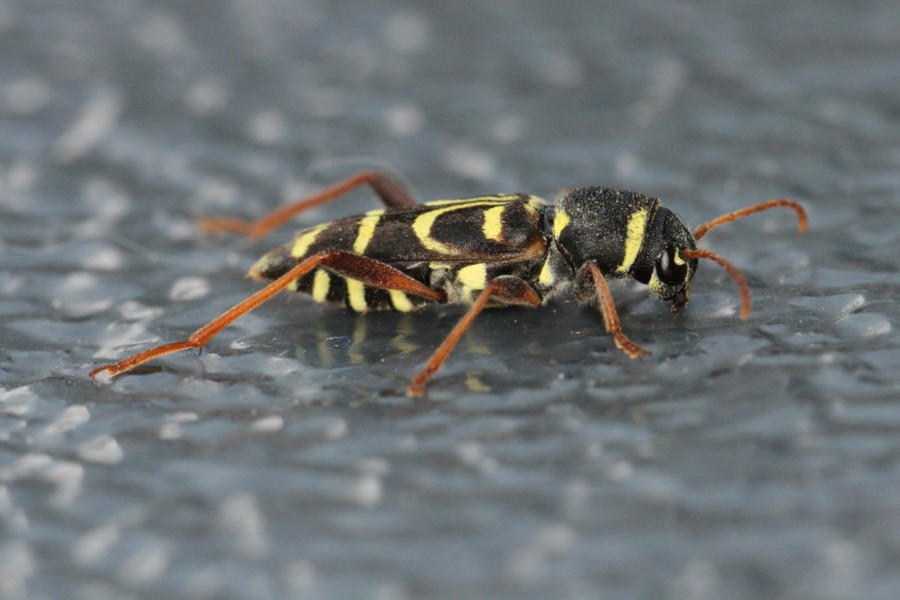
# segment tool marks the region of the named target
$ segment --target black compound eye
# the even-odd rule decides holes
[[[670,245],[658,256],[655,267],[657,276],[664,284],[673,286],[684,283],[687,273],[687,263],[678,264],[675,259],[676,249]]]

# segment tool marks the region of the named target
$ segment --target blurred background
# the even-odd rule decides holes
[[[900,5],[890,1],[556,1],[244,0],[182,2],[158,0],[0,0],[0,597],[12,600],[62,598],[231,598],[892,599],[900,587],[900,430],[897,291],[900,280]],[[811,230],[800,236],[790,211],[770,211],[718,230],[702,242],[742,268],[751,286],[755,311],[742,323],[734,282],[720,269],[702,264],[687,312],[676,316],[638,285],[615,288],[623,328],[653,355],[632,362],[614,348],[597,313],[565,297],[538,311],[513,309],[484,313],[431,383],[429,399],[412,403],[402,390],[461,314],[461,307],[435,307],[420,313],[360,316],[295,297],[278,298],[228,328],[203,351],[166,357],[150,372],[95,386],[88,370],[159,342],[179,339],[258,288],[243,274],[267,248],[291,239],[291,226],[260,242],[199,236],[193,220],[200,215],[256,216],[363,168],[388,168],[425,200],[521,190],[551,199],[560,188],[599,184],[651,193],[692,224],[771,197],[793,197],[810,209]],[[375,208],[378,201],[364,190],[303,216],[296,227]]]

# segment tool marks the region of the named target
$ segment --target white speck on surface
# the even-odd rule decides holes
[[[626,152],[617,157],[614,164],[615,172],[617,176],[625,179],[632,177],[637,170],[639,165],[639,158],[634,153]]]
[[[45,427],[42,433],[44,437],[57,437],[64,433],[71,431],[84,424],[90,421],[90,413],[85,406],[80,404],[66,407],[57,418]]]
[[[299,560],[291,563],[286,567],[282,578],[287,589],[296,597],[314,600],[320,597],[317,588],[317,575],[315,567],[309,560]]]
[[[197,188],[196,192],[190,201],[191,204],[198,203],[203,207],[207,206],[228,208],[234,205],[240,196],[240,190],[237,184],[233,180],[223,177],[208,176],[203,178]]]
[[[543,53],[539,73],[544,81],[554,86],[565,88],[571,88],[577,86],[585,79],[585,69],[580,60],[571,54],[557,50],[557,51]]]
[[[801,296],[790,299],[789,302],[791,305],[808,309],[827,315],[836,315],[847,314],[864,306],[866,301],[865,296],[861,294],[854,293],[852,294],[840,294],[829,296]]]
[[[15,504],[14,500],[5,485],[0,484],[0,521],[9,533],[23,534],[27,532],[29,523],[27,516],[24,510]]]
[[[146,585],[157,581],[166,571],[171,561],[171,554],[166,544],[153,540],[145,540],[138,548],[129,555],[119,567],[117,574],[119,579],[126,584],[135,585]]]
[[[49,455],[43,453],[33,452],[29,452],[5,467],[0,468],[0,481],[11,481],[23,476],[32,474],[40,471],[52,464],[53,460]]]
[[[627,461],[621,460],[614,463],[607,468],[606,474],[609,479],[615,481],[621,481],[630,477],[634,471],[633,465]]]
[[[672,599],[677,600],[690,600],[700,598],[708,598],[716,583],[717,575],[715,567],[708,560],[693,560],[688,562],[682,574],[674,581]]]
[[[483,459],[483,454],[481,445],[477,442],[473,441],[466,441],[458,444],[455,449],[456,451],[456,455],[463,464],[470,466],[476,465],[479,461]]]
[[[659,60],[653,69],[646,95],[642,100],[636,103],[632,110],[633,117],[636,125],[640,127],[648,126],[665,110],[672,104],[687,80],[687,66],[681,61],[668,57]]]
[[[31,115],[44,109],[50,101],[52,93],[50,87],[43,80],[36,78],[25,78],[14,82],[7,87],[5,103],[11,112],[21,115]]]
[[[88,253],[81,262],[81,266],[86,269],[104,271],[113,271],[122,268],[126,261],[124,254],[116,248],[105,248],[99,251]]]
[[[332,418],[334,419],[329,419],[323,430],[324,435],[327,441],[336,441],[345,437],[349,428],[345,420],[338,418]]]
[[[561,524],[552,524],[545,527],[539,531],[524,545],[516,550],[508,560],[507,569],[510,575],[515,579],[524,583],[533,583],[541,579],[547,571],[549,561],[570,552],[575,542],[575,533],[569,526]]]
[[[122,448],[114,438],[108,435],[103,434],[79,445],[77,449],[78,456],[83,460],[90,462],[104,464],[115,464],[122,461],[124,454]]]
[[[520,115],[507,114],[499,116],[493,124],[491,130],[492,136],[497,142],[504,143],[513,143],[521,140],[525,133],[526,129],[526,122]]]
[[[398,137],[403,137],[418,133],[423,129],[425,122],[425,116],[419,108],[413,105],[403,104],[389,108],[386,113],[384,118],[387,131],[390,135]]]
[[[444,159],[448,170],[464,177],[484,181],[490,180],[495,176],[497,169],[494,157],[485,151],[470,145],[457,145],[451,147],[444,152]]]
[[[120,538],[118,526],[112,525],[102,525],[89,530],[76,539],[71,551],[72,557],[75,562],[83,566],[89,566],[97,564],[105,558],[112,547]]]
[[[381,477],[388,475],[391,471],[391,466],[389,461],[383,458],[377,457],[366,457],[356,462],[356,466],[360,471],[364,473]]]
[[[371,596],[372,600],[406,600],[410,597],[404,585],[399,582],[385,582],[378,585]]]
[[[389,18],[385,32],[385,36],[388,43],[392,48],[400,52],[409,53],[420,49],[426,45],[430,37],[430,25],[427,19],[417,12],[404,10],[396,13]]]
[[[134,347],[147,345],[159,340],[148,334],[146,327],[138,323],[113,323],[104,328],[101,345],[91,358],[100,359],[106,359],[120,355],[122,351]]]
[[[31,390],[30,386],[23,386],[8,390],[0,390],[0,413],[15,416],[22,416],[31,411],[38,400],[38,396]]]
[[[13,162],[6,171],[5,177],[1,189],[10,194],[23,194],[26,192],[31,191],[38,179],[39,172],[37,166],[31,161],[24,159],[18,159]],[[28,200],[25,198],[21,198],[16,202],[24,205]]]
[[[67,131],[59,138],[54,146],[54,155],[59,162],[67,163],[79,158],[89,151],[111,133],[117,125],[122,111],[122,100],[118,91],[109,88],[102,88],[87,100],[81,112]]]
[[[187,99],[187,106],[192,113],[198,116],[208,116],[219,112],[226,107],[231,97],[232,92],[230,83],[224,79],[211,77],[199,81],[189,89]]]
[[[282,113],[271,109],[258,112],[251,117],[248,127],[250,136],[256,143],[263,144],[273,144],[282,140],[288,125],[286,119]]]
[[[264,517],[258,506],[255,496],[249,493],[239,493],[225,499],[220,506],[218,517],[219,527],[234,540],[234,547],[243,557],[256,559],[264,557],[269,544],[266,532]]]
[[[178,423],[165,423],[160,427],[158,435],[159,439],[164,440],[174,440],[181,439],[183,436],[182,426]]]
[[[378,476],[371,474],[366,474],[357,480],[352,486],[349,492],[349,499],[359,506],[368,508],[376,505],[381,502],[383,495],[383,486],[381,480]]]
[[[173,283],[169,293],[170,300],[179,301],[183,301],[199,299],[209,294],[210,284],[206,278],[195,276],[186,276],[178,279]]]
[[[190,51],[191,45],[184,24],[177,14],[169,11],[157,8],[147,11],[140,20],[135,32],[136,41],[145,49],[153,53],[162,59],[175,60]]]
[[[260,432],[269,433],[281,430],[284,425],[284,421],[282,417],[278,415],[271,415],[255,420],[250,426],[250,430],[254,432]]]
[[[837,331],[842,337],[849,338],[866,338],[882,336],[891,332],[892,328],[891,322],[885,315],[874,313],[855,313],[844,316],[837,322],[836,327]]]
[[[46,481],[56,486],[49,498],[50,504],[57,508],[63,508],[68,506],[80,495],[84,474],[84,467],[80,464],[69,461],[54,461],[41,475]]]
[[[91,211],[91,219],[102,222],[104,229],[99,233],[107,233],[108,223],[128,214],[131,204],[131,196],[125,189],[116,183],[100,176],[95,176],[88,179],[81,188],[80,192],[82,199],[82,203]]]
[[[22,540],[10,540],[0,546],[0,598],[15,600],[28,598],[27,589],[28,582],[33,576],[35,572],[35,560],[28,543]]]
[[[98,313],[108,309],[113,303],[103,286],[98,283],[98,279],[95,274],[84,271],[77,271],[64,276],[51,291],[54,295],[52,302],[54,308],[68,316],[80,316]]]

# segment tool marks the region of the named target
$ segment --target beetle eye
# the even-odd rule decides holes
[[[667,285],[675,285],[684,283],[687,273],[687,263],[678,264],[675,259],[675,247],[669,246],[658,256],[655,267],[657,276],[661,282]]]

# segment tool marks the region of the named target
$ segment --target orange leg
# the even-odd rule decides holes
[[[201,218],[197,221],[201,231],[208,234],[225,232],[245,235],[254,239],[262,238],[271,230],[283,224],[296,215],[306,210],[332,201],[346,194],[357,187],[368,184],[388,208],[413,207],[416,202],[409,192],[393,178],[383,172],[373,170],[360,172],[323,190],[315,195],[279,208],[257,220],[248,222],[240,219],[230,218]]]
[[[441,344],[432,354],[425,366],[411,381],[406,390],[407,395],[415,398],[422,397],[425,393],[425,387],[429,379],[442,365],[462,336],[470,327],[475,319],[484,308],[491,297],[496,297],[509,304],[538,308],[541,304],[542,300],[538,293],[523,280],[512,276],[500,276],[491,281],[479,295],[469,309],[447,336]]]
[[[111,378],[155,358],[191,348],[201,348],[223,329],[240,317],[256,308],[292,283],[320,266],[333,271],[338,274],[356,279],[369,286],[397,290],[423,297],[438,302],[444,302],[446,298],[444,292],[430,288],[389,265],[373,259],[337,250],[324,250],[304,260],[280,277],[243,301],[223,313],[193,333],[185,340],[154,347],[126,358],[112,365],[106,365],[93,369],[89,376],[95,379],[99,376]]]
[[[622,331],[614,301],[606,281],[596,262],[591,261],[585,265],[593,280],[602,315],[604,320],[606,331],[613,336],[616,346],[632,359],[647,355],[650,353],[628,338]]]

